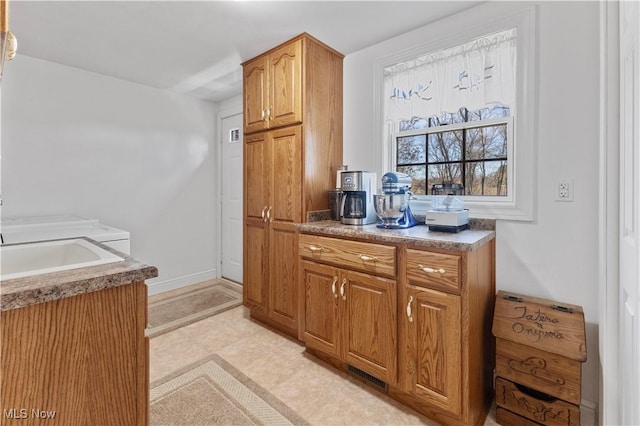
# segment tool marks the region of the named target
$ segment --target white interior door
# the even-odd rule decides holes
[[[620,320],[619,324],[621,387],[621,420],[624,425],[640,425],[640,261],[640,239],[639,232],[640,202],[640,23],[640,3],[636,1],[620,1],[620,8],[620,189],[620,297],[619,304]]]
[[[241,128],[242,124],[242,113],[222,118],[221,123],[222,164],[221,225],[221,276],[242,284],[243,278],[243,249],[242,245],[243,237],[242,217],[243,213],[243,137]]]

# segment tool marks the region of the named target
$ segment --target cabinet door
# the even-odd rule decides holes
[[[343,271],[343,277],[340,282],[339,295],[343,305],[344,326],[343,333],[345,352],[344,356],[348,363],[390,384],[395,384],[397,380],[397,357],[396,353],[397,343],[397,298],[396,281],[365,274],[348,271]]]
[[[269,117],[269,127],[274,128],[302,122],[302,40],[298,40],[279,48],[271,53],[270,58],[269,80],[270,88],[270,102],[267,106]]]
[[[297,236],[294,224],[282,224],[275,222],[270,225],[269,242],[270,249],[269,264],[269,318],[297,332],[298,305],[297,278]]]
[[[269,220],[278,223],[295,223],[302,222],[302,138],[300,125],[271,132],[272,158],[270,173],[271,178],[270,193],[270,203]]]
[[[261,219],[250,219],[245,219],[244,234],[244,244],[243,249],[244,253],[243,274],[243,301],[244,305],[266,314],[267,288],[268,278],[267,274],[268,238],[268,226],[266,222]]]
[[[269,199],[269,187],[271,154],[267,133],[253,135],[245,138],[244,151],[244,199],[245,217],[266,221],[266,214],[270,204]]]
[[[307,347],[319,350],[334,356],[339,356],[339,343],[338,300],[339,271],[335,268],[313,262],[303,261],[301,263],[305,295],[305,322],[303,339]]]
[[[401,320],[401,325],[404,329],[402,334],[407,341],[401,343],[400,349],[407,352],[403,355],[404,364],[400,374],[406,387],[418,397],[455,415],[461,414],[462,384],[461,307],[460,297],[438,291],[411,286],[407,286],[403,303],[406,308],[406,316]]]
[[[245,138],[244,151],[244,209],[243,262],[243,301],[245,305],[260,312],[266,313],[268,243],[268,228],[267,213],[269,202],[268,196],[270,152],[267,135],[263,133]]]
[[[244,65],[243,70],[243,87],[244,95],[243,99],[244,105],[244,133],[248,134],[268,128],[267,106],[269,94],[268,79],[268,56],[262,56]]]

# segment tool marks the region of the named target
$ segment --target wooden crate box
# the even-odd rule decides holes
[[[581,398],[581,367],[587,356],[585,335],[584,314],[580,306],[555,302],[548,300],[501,291],[497,293],[492,330],[496,340],[496,402],[500,412],[496,419],[502,424],[512,424],[512,415],[523,416],[521,424],[527,424],[526,418],[540,424],[551,425],[560,424],[579,425],[579,406]]]

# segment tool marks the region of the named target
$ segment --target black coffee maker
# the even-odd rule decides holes
[[[356,171],[343,171],[341,175],[342,202],[340,211],[341,213],[341,223],[351,225],[363,225],[376,223],[377,217],[373,201],[373,196],[377,182],[376,172]]]

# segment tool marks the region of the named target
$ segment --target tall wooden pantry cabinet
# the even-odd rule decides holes
[[[342,85],[343,55],[304,33],[243,64],[244,156],[244,304],[251,309],[251,316],[298,338],[299,301],[298,284],[298,246],[295,224],[306,221],[307,212],[328,209],[328,190],[335,186],[336,169],[342,164],[342,142],[343,110]]]

